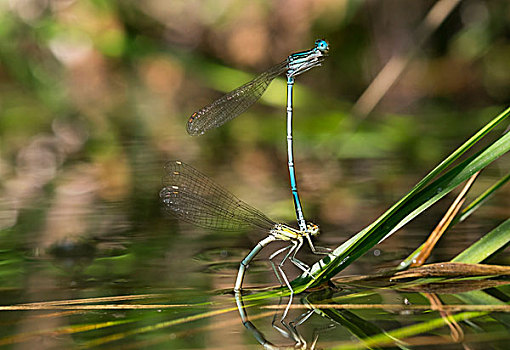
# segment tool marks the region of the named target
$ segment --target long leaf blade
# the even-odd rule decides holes
[[[476,172],[482,169],[510,150],[510,133],[506,133],[482,151],[470,157],[427,186],[425,184],[438,174],[438,169],[443,169],[471,147],[492,128],[510,115],[510,107],[492,121],[438,166],[417,185],[400,201],[391,208],[372,224],[347,241],[330,254],[312,266],[311,274],[304,274],[295,279],[292,284],[295,291],[301,291],[312,285],[318,284],[325,280],[330,278],[346,267],[380,241],[400,228],[429,207],[435,203]]]

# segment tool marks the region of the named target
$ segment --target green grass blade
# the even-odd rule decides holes
[[[394,210],[398,210],[398,208],[405,204],[409,198],[422,189],[435,177],[449,166],[463,154],[479,141],[503,121],[510,116],[510,107],[497,116],[463,144],[449,156],[438,165],[417,184],[415,185],[413,189],[392,207],[374,222],[372,225],[376,226],[385,220],[386,216],[389,216]]]
[[[403,260],[401,262],[396,268],[398,270],[403,270],[408,268],[415,260],[418,257],[422,250],[425,246],[425,242],[424,242],[415,250],[407,257]]]
[[[499,180],[492,186],[479,196],[463,209],[461,213],[455,217],[449,225],[448,229],[458,223],[462,222],[466,219],[475,211],[490,199],[495,192],[510,180],[510,173]],[[406,258],[401,262],[397,268],[399,270],[405,269],[410,265],[419,254],[423,248],[425,244],[422,244]]]
[[[477,209],[482,205],[500,188],[510,180],[510,173],[502,178],[473,201],[464,209],[458,217],[453,220],[452,225],[458,222],[462,222],[468,217]]]
[[[451,262],[475,263],[479,263],[486,259],[496,252],[508,245],[510,241],[510,218],[501,224],[454,258]]]
[[[294,290],[298,292],[332,277],[384,238],[390,235],[425,210],[444,196],[476,172],[480,170],[510,150],[510,133],[505,134],[483,150],[467,159],[430,184],[425,186],[438,172],[437,169],[443,169],[474,144],[473,138],[479,141],[481,133],[485,135],[485,131],[490,129],[486,126],[425,177],[413,190],[372,224],[347,241],[333,252],[312,266],[311,273],[312,277],[308,274],[303,274],[292,282]],[[510,109],[507,110],[487,125],[496,126],[503,116],[507,117],[510,113]]]

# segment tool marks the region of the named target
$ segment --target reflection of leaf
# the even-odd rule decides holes
[[[472,325],[478,322],[484,327],[488,319],[481,316],[491,316],[500,314],[491,311],[500,311],[507,312],[509,306],[500,300],[480,291],[461,294],[466,296],[466,304],[443,304],[444,300],[438,298],[438,303],[434,305],[429,304],[426,299],[414,298],[405,303],[391,304],[373,302],[376,294],[387,294],[388,288],[374,290],[370,293],[346,293],[340,290],[334,294],[324,292],[312,293],[305,299],[311,303],[306,306],[313,308],[317,314],[332,320],[345,327],[359,338],[360,340],[339,344],[330,348],[337,349],[355,349],[370,348],[395,345],[400,347],[416,345],[429,345],[436,344],[440,339],[445,340],[445,326],[455,324],[462,326],[461,320],[470,320]],[[379,321],[385,324],[397,315],[404,315],[410,313],[414,314],[416,323],[391,329],[379,328]],[[430,332],[427,343],[422,343],[424,339],[422,335]],[[470,333],[466,333],[466,341],[473,341]],[[345,303],[350,296],[355,303]],[[449,342],[455,342],[454,337]],[[396,285],[391,288],[400,286]]]
[[[504,293],[500,287],[497,291],[499,295],[499,298],[480,290],[476,291],[472,291],[464,293],[462,293],[456,296],[465,303],[468,303],[476,305],[488,305],[497,306],[508,307],[508,301],[510,297],[509,293]],[[508,327],[510,327],[510,314],[506,313],[493,313],[489,316],[503,323]]]
[[[439,282],[426,283],[413,286],[407,286],[398,290],[407,291],[425,293],[450,294],[454,294],[480,290],[497,287],[500,286],[510,284],[510,280],[503,280],[483,279],[479,280],[468,279],[464,280],[456,280],[452,281],[446,280],[442,280]]]
[[[384,331],[372,323],[365,320],[348,310],[344,310],[330,309],[325,308],[321,309],[322,313],[340,325],[344,327],[350,331],[354,335],[361,340],[368,337],[383,333]],[[377,347],[372,347],[372,349],[380,349]],[[395,349],[394,347],[390,347],[387,349]]]
[[[384,330],[373,323],[362,318],[347,309],[340,309],[323,307],[319,304],[315,305],[309,302],[308,306],[314,309],[314,311],[324,317],[326,317],[336,323],[344,327],[355,336],[362,341],[366,338],[384,333]],[[387,347],[387,349],[398,349],[395,347]],[[372,347],[372,349],[380,349],[377,347]],[[399,340],[395,339],[393,340],[396,342]],[[405,348],[399,346],[400,349]],[[309,301],[308,297],[306,300]]]
[[[30,341],[45,336],[52,336],[64,334],[75,334],[103,329],[115,329],[115,333],[101,337],[97,337],[85,343],[85,347],[95,346],[121,340],[133,335],[142,334],[168,328],[173,326],[210,318],[227,313],[237,311],[237,307],[230,307],[178,317],[170,320],[126,330],[115,328],[122,325],[135,324],[144,320],[139,314],[130,316],[125,319],[103,322],[89,323],[53,328],[43,329],[38,331],[21,333],[13,336],[0,338],[0,345],[11,344]],[[41,302],[4,306],[0,306],[1,310],[6,311],[21,310],[25,311],[60,310],[73,310],[71,311],[62,311],[54,315],[64,316],[64,313],[88,310],[139,310],[152,311],[166,309],[184,310],[188,313],[190,309],[204,309],[210,303],[186,304],[140,304],[154,299],[167,298],[167,294],[141,294],[133,295],[76,299]],[[118,304],[122,301],[135,301],[136,304],[123,303]],[[101,304],[107,302],[111,304]]]
[[[460,276],[464,277],[477,276],[510,276],[510,267],[497,265],[472,264],[460,263],[453,263],[442,263],[430,264],[404,271],[397,272],[391,279],[394,280],[409,278],[432,277],[451,277]]]

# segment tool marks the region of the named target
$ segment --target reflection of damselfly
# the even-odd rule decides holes
[[[309,317],[313,314],[313,310],[309,310],[304,313],[298,318],[288,323],[281,319],[281,323],[284,328],[282,328],[275,323],[276,317],[276,313],[271,324],[273,328],[277,330],[284,337],[295,342],[291,349],[298,350],[302,349],[305,350],[314,350],[318,339],[319,334],[314,330],[314,334],[312,342],[308,344],[304,337],[300,333],[297,328],[299,326],[308,320]],[[267,339],[265,336],[248,318],[241,293],[235,293],[235,300],[242,322],[246,329],[250,331],[258,342],[267,350],[289,349],[292,347],[283,347],[276,345]],[[287,310],[286,308],[284,315],[286,314]]]
[[[290,245],[275,252],[269,258],[276,276],[283,285],[280,275],[291,292],[292,298],[293,290],[282,268],[284,262],[288,259],[304,272],[309,272],[309,266],[297,259],[296,254],[306,240],[314,254],[327,254],[327,249],[313,246],[311,237],[319,234],[318,226],[309,222],[305,231],[297,230],[284,224],[276,223],[261,212],[242,201],[201,173],[192,167],[180,161],[174,161],[166,164],[162,190],[160,192],[160,197],[167,211],[181,219],[201,227],[217,230],[234,231],[255,227],[265,230],[269,235],[259,242],[241,262],[234,289],[237,293],[241,288],[246,269],[252,260],[265,246],[274,241],[289,241]],[[288,252],[276,267],[272,260],[284,251]]]
[[[207,106],[192,114],[187,123],[187,130],[190,135],[200,135],[211,129],[218,127],[240,115],[244,112],[259,99],[273,80],[278,76],[285,73],[287,78],[287,141],[288,167],[291,187],[295,208],[297,220],[301,231],[306,231],[307,227],[298,193],[293,154],[292,120],[293,116],[293,87],[295,77],[321,64],[326,56],[329,49],[328,43],[323,40],[316,40],[314,48],[309,50],[292,54],[284,61],[272,67],[251,81],[226,94]]]

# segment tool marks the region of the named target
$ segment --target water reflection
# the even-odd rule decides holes
[[[272,328],[276,330],[282,336],[294,342],[294,346],[284,346],[276,345],[266,339],[263,333],[249,320],[243,300],[243,295],[239,292],[235,292],[235,299],[242,322],[244,326],[265,349],[308,349],[312,350],[315,349],[319,334],[314,331],[314,335],[312,340],[309,345],[299,331],[297,327],[307,321],[314,311],[310,310],[304,313],[295,320],[288,322],[283,319],[286,317],[278,317],[278,313],[276,310],[271,323]],[[288,305],[285,309],[284,313],[288,312]],[[279,323],[281,326],[278,325],[277,319],[280,319]]]
[[[358,316],[354,313],[346,309],[336,308],[330,303],[322,305],[334,297],[335,289],[327,288],[322,290],[308,294],[301,298],[301,305],[306,311],[291,321],[286,321],[280,318],[279,313],[281,310],[281,297],[271,322],[272,329],[276,331],[282,336],[294,342],[293,346],[283,345],[278,345],[268,340],[266,336],[249,320],[241,293],[235,293],[235,299],[242,323],[245,327],[262,346],[266,349],[315,349],[321,334],[334,329],[338,326],[348,330],[361,341],[386,332],[374,324]],[[310,339],[308,343],[298,328],[303,325],[315,314],[321,317],[322,321],[320,326],[314,326]],[[400,340],[394,337],[389,336],[397,346],[386,348],[393,349],[407,349]],[[287,306],[284,312],[287,312]]]
[[[337,288],[328,288],[305,294],[301,299],[301,304],[292,306],[293,310],[306,310],[291,322],[277,322],[283,309],[280,303],[268,309],[274,309],[272,320],[265,307],[250,296],[244,297],[238,293],[235,296],[236,305],[243,325],[265,349],[313,349],[333,341],[340,348],[357,348],[361,346],[369,348],[409,349],[410,347],[437,344],[461,344],[465,348],[478,348],[477,343],[486,341],[476,334],[482,330],[493,332],[494,339],[503,335],[497,332],[500,327],[509,330],[509,326],[507,314],[498,314],[498,310],[510,311],[506,302],[510,297],[509,280],[485,278],[467,290],[468,280],[458,284],[455,279],[448,279],[436,282],[447,287],[442,291],[436,288],[436,293],[428,292],[430,284],[424,284],[418,280],[410,281],[407,287],[391,282],[387,277],[378,276],[358,279],[353,286],[354,279],[348,284],[339,284]],[[292,346],[282,344],[274,340],[274,332],[293,342]],[[252,321],[246,312],[248,307],[254,315],[252,317],[259,321]],[[346,332],[358,340],[349,341]],[[413,285],[413,292],[408,289]]]

